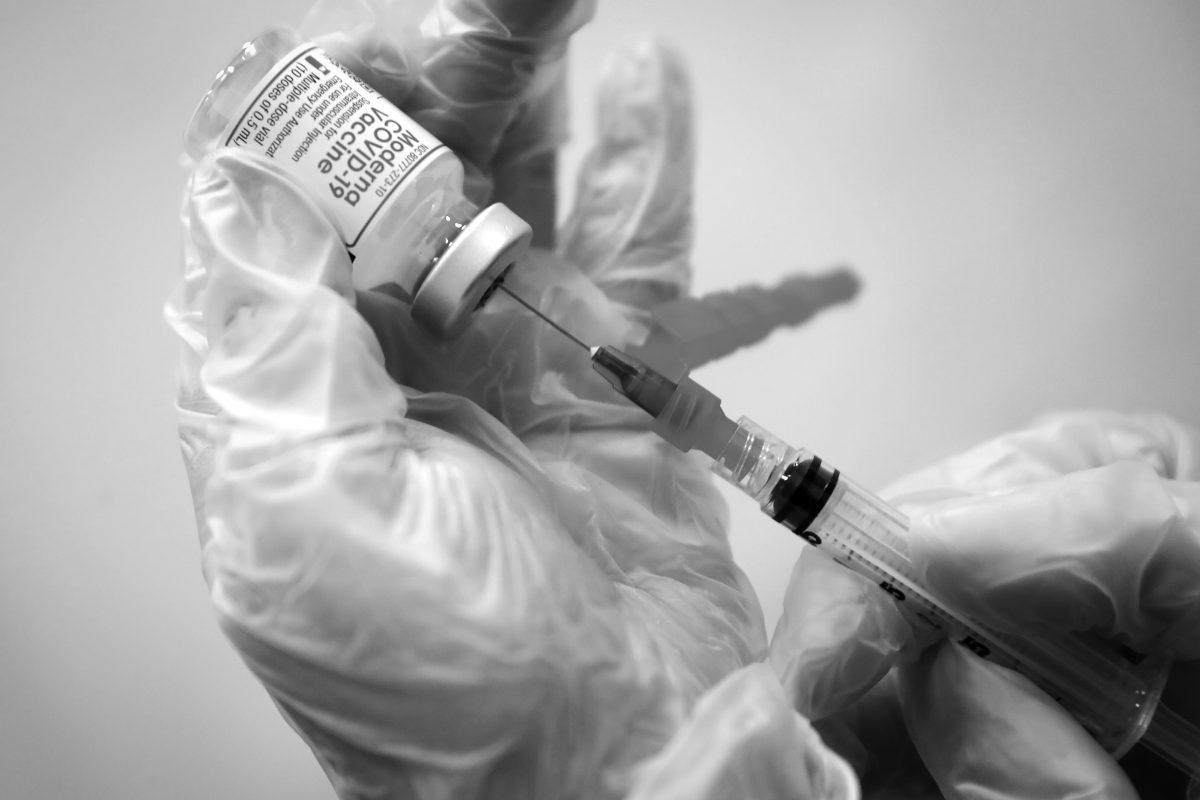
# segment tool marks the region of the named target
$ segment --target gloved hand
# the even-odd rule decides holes
[[[266,163],[238,151],[222,151],[196,165],[185,200],[186,275],[167,315],[187,345],[181,370],[181,431],[201,532],[204,570],[222,627],[345,798],[853,797],[854,776],[785,702],[776,678],[759,664],[766,643],[757,600],[729,554],[725,509],[704,468],[654,437],[642,413],[614,396],[580,350],[499,294],[458,341],[436,342],[413,325],[403,304],[385,294],[353,292],[345,250],[311,200]],[[587,340],[629,345],[651,337],[655,304],[680,300],[688,282],[691,144],[685,75],[668,52],[643,43],[619,52],[602,93],[600,140],[581,180],[580,200],[555,253],[542,249],[517,266],[508,282],[520,294]],[[529,218],[553,217],[551,157],[561,134],[559,59],[567,37],[590,13],[589,3],[463,1],[441,4],[406,58],[384,27],[385,8],[369,24],[319,38],[330,50],[466,159],[473,198],[501,200]]]
[[[1200,658],[1200,432],[1163,417],[1079,412],[1048,418],[1026,431],[1002,437],[903,480],[883,494],[911,518],[910,553],[928,587],[970,617],[1019,635],[1060,636],[1067,632],[1092,632],[1148,654],[1165,654],[1184,661]],[[1029,798],[1034,797],[1137,797],[1128,777],[1060,706],[1022,677],[975,656],[947,641],[923,650],[886,595],[868,582],[811,551],[796,566],[770,656],[797,708],[809,716],[864,777],[864,796]],[[1200,688],[1194,679],[1164,701],[1174,705]],[[1179,666],[1179,680],[1187,681],[1188,665]]]

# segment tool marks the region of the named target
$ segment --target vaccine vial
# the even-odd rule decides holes
[[[240,147],[269,159],[309,193],[335,227],[351,255],[353,284],[361,290],[394,283],[411,299],[413,317],[422,327],[444,338],[459,334],[505,272],[527,250],[532,233],[529,225],[500,202],[481,209],[463,195],[463,166],[452,151],[316,45],[283,28],[271,28],[248,43],[217,76],[192,117],[185,134],[185,149],[195,160],[220,147]]]

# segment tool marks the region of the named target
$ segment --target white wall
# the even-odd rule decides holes
[[[700,110],[696,287],[705,291],[843,259],[857,265],[867,285],[859,302],[700,372],[728,408],[816,450],[871,487],[1055,407],[1161,408],[1200,424],[1200,380],[1195,316],[1200,294],[1200,6],[1193,2],[866,2],[602,0],[600,14],[574,46],[575,137],[564,164],[577,165],[589,136],[589,94],[601,55],[626,31],[664,31],[691,60]],[[0,486],[0,798],[330,798],[323,776],[215,629],[199,572],[189,499],[172,432],[171,373],[176,348],[159,315],[176,273],[179,132],[210,77],[240,41],[270,22],[299,20],[302,1],[31,3],[0,10],[0,41],[11,66],[0,86],[4,270],[0,274],[0,354],[4,377]],[[731,496],[736,551],[758,586],[772,622],[797,545],[741,498]]]

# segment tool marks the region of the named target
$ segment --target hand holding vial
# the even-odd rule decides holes
[[[494,295],[456,336],[438,336],[412,319],[412,298],[400,283],[364,290],[338,224],[302,183],[248,148],[222,147],[197,161],[185,200],[185,276],[167,314],[185,344],[180,376],[181,436],[197,509],[205,573],[221,626],[287,718],[308,742],[341,796],[490,797],[660,797],[669,786],[696,798],[723,796],[728,786],[754,786],[766,767],[789,796],[851,797],[855,778],[785,701],[777,680],[759,662],[767,644],[757,600],[730,556],[721,499],[702,469],[655,437],[639,410],[628,408],[556,334],[503,294]],[[561,57],[567,38],[591,13],[590,3],[464,1],[438,4],[421,40],[400,46],[385,26],[389,6],[357,28],[307,31],[324,50],[457,156],[464,167],[463,195],[476,206],[500,202],[533,226],[532,249],[504,280],[519,296],[592,338],[626,345],[641,336],[650,310],[687,292],[692,146],[686,78],[675,56],[646,41],[622,48],[603,86],[599,140],[581,178],[578,204],[554,240],[554,162],[563,131]],[[659,755],[697,747],[721,753],[704,775]],[[723,720],[748,714],[755,724],[730,727]]]

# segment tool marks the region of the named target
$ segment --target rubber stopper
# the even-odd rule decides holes
[[[484,209],[469,222],[444,252],[415,293],[412,306],[413,319],[425,329],[442,338],[454,338],[466,327],[472,314],[487,295],[489,290],[508,268],[528,250],[532,234],[532,228],[504,204],[496,203]]]

